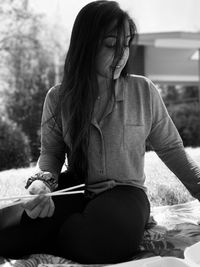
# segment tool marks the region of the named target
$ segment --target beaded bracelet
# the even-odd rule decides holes
[[[52,173],[48,172],[38,172],[40,173],[36,173],[33,177],[32,175],[30,178],[29,177],[26,183],[25,187],[27,190],[29,186],[36,180],[40,180],[45,183],[47,187],[49,187],[50,190],[53,191],[57,188],[58,185],[57,180],[53,175]]]

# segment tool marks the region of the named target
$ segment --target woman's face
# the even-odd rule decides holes
[[[97,59],[96,64],[97,75],[108,79],[112,78],[113,68],[114,68],[113,63],[114,56],[115,52],[115,48],[117,39],[117,35],[116,30],[115,31],[111,31],[106,34],[102,44],[97,55]],[[122,55],[119,59],[114,70],[114,79],[120,78],[119,77],[121,73],[121,72],[126,64],[129,57],[129,43],[131,38],[130,31],[129,23],[127,22],[125,25],[125,42],[123,39],[122,44],[123,53]]]

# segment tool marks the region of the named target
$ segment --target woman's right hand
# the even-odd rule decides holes
[[[43,194],[50,193],[51,191],[42,180],[34,180],[28,188],[28,190],[31,195],[38,194],[40,195],[25,201],[20,205],[25,209],[25,210],[28,216],[33,219],[40,218],[50,217],[53,215],[55,208],[54,203],[51,197],[50,196],[46,196]]]

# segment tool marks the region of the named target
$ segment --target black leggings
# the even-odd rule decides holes
[[[84,194],[80,194],[54,197],[55,209],[54,215],[50,218],[43,218],[32,219],[27,216],[24,211],[20,225],[13,226],[3,230],[0,233],[0,256],[15,258],[35,253],[46,253],[64,257],[82,263],[114,263],[128,260],[138,252],[138,248],[142,238],[145,226],[149,217],[150,207],[147,197],[144,191],[133,186],[121,185],[108,190],[91,199],[85,198]],[[73,185],[73,181],[66,172],[60,176],[60,188]]]

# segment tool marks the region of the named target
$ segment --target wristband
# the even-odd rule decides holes
[[[27,190],[29,186],[36,180],[40,180],[45,183],[48,188],[52,191],[53,191],[57,188],[58,184],[56,179],[53,175],[52,173],[48,172],[41,172],[37,173],[29,178],[28,179],[26,183],[25,187]]]

